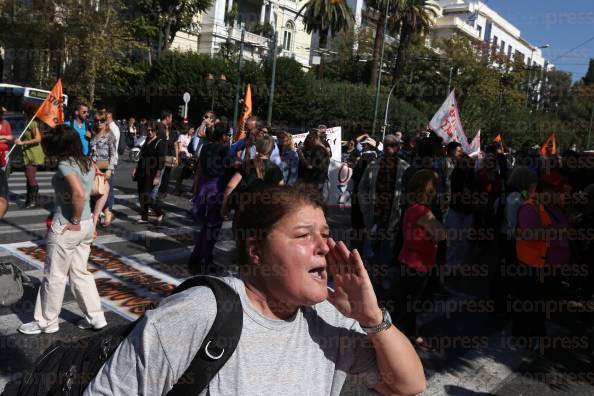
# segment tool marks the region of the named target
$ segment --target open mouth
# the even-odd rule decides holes
[[[321,281],[326,281],[327,278],[326,267],[322,265],[323,266],[315,267],[313,268],[308,271],[311,276],[316,280]]]

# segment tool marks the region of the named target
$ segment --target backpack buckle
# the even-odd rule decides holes
[[[206,345],[204,349],[206,355],[211,359],[216,360],[220,359],[223,355],[225,351],[225,349],[217,346],[215,343],[214,345],[212,340],[206,344]],[[212,354],[209,350],[210,345],[211,346],[212,343],[214,348],[213,352]]]

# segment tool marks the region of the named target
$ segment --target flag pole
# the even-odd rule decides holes
[[[37,112],[23,130],[17,140],[20,140],[26,131],[27,131],[31,124],[35,119],[37,115]],[[10,154],[11,154],[16,145],[13,140],[13,145],[6,155],[6,163],[8,164]]]

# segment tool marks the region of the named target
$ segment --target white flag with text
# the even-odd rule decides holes
[[[465,152],[470,153],[470,148],[461,123],[459,111],[454,91],[453,90],[431,120],[429,126],[436,134],[442,138],[445,144],[455,141],[460,143]]]

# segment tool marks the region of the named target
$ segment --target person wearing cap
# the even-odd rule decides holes
[[[384,152],[383,156],[371,162],[367,167],[359,183],[358,196],[365,226],[367,230],[375,229],[378,239],[374,245],[374,264],[390,264],[392,261],[390,257],[393,251],[394,236],[398,229],[398,225],[401,215],[401,207],[402,177],[409,165],[396,155],[401,147],[401,141],[391,134],[384,138]],[[372,139],[368,137],[364,140],[365,144]],[[385,288],[389,288],[390,282],[386,282]]]

